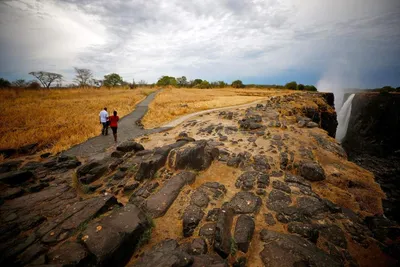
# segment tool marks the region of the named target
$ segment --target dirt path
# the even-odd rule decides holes
[[[149,95],[136,106],[135,110],[121,119],[119,123],[118,132],[118,143],[126,141],[142,135],[158,132],[166,130],[162,127],[154,129],[143,129],[136,125],[136,121],[142,118],[147,112],[149,103],[154,99],[156,95],[159,91],[155,91]],[[80,144],[74,146],[62,153],[65,155],[72,156],[76,156],[82,158],[100,158],[104,156],[103,153],[109,148],[116,145],[114,141],[111,129],[109,129],[109,134],[106,136],[101,135],[91,138],[84,142]]]

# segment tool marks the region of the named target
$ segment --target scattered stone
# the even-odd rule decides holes
[[[291,192],[291,190],[289,186],[283,182],[279,181],[280,180],[275,180],[274,182],[273,180],[272,187],[275,189],[283,191],[290,194]]]
[[[323,168],[316,162],[312,162],[306,161],[308,162],[300,162],[299,171],[300,171],[300,175],[306,179],[312,181],[320,181],[325,180],[326,177]]]
[[[270,165],[266,157],[262,155],[257,155],[253,157],[254,162],[253,165],[254,170],[261,172],[265,172],[271,169]]]
[[[286,173],[285,176],[284,181],[287,183],[292,183],[299,184],[304,186],[311,187],[311,186],[310,182],[306,181],[303,177],[290,174],[291,173]]]
[[[14,188],[9,188],[2,192],[1,193],[0,198],[7,199],[13,199],[18,197],[24,194],[24,190],[22,188],[16,187]]]
[[[194,240],[193,238],[191,245],[190,244],[190,249],[189,254],[193,255],[197,255],[206,254],[208,249],[207,246],[207,245],[203,238],[195,238]]]
[[[335,261],[334,257],[330,256],[314,244],[299,236],[283,234],[274,231],[270,231],[263,229],[260,234],[260,238],[265,244],[263,249],[260,254],[261,259],[266,266],[329,266],[338,267],[343,265],[339,262]]]
[[[48,255],[49,263],[54,265],[58,264],[65,265],[81,266],[88,265],[92,259],[91,258],[88,252],[82,244],[75,242],[66,242],[55,250],[50,252]]]
[[[319,127],[318,123],[314,122],[309,122],[306,124],[307,128],[312,128]]]
[[[344,233],[340,227],[336,225],[329,225],[325,226],[320,227],[320,236],[324,238],[335,245],[345,249],[347,248],[347,242]]]
[[[117,146],[117,151],[128,152],[133,152],[131,151],[137,152],[145,149],[144,148],[141,144],[140,144],[136,142],[132,141],[126,141]]]
[[[276,222],[272,214],[270,213],[266,213],[268,214],[264,214],[264,218],[266,223],[271,226],[275,225],[276,223]]]
[[[209,210],[207,215],[206,217],[206,221],[210,221],[214,222],[217,221],[219,212],[220,212],[220,209],[218,208],[214,208],[210,210]]]
[[[176,240],[171,239],[167,239],[154,246],[148,251],[143,254],[137,261],[134,266],[139,267],[172,267],[179,267],[190,266],[193,262],[193,257],[183,250],[179,246]]]
[[[87,248],[92,254],[96,256],[96,265],[106,266],[111,264],[114,265],[123,265],[130,257],[133,253],[138,242],[144,233],[150,226],[144,213],[137,207],[131,204],[125,206],[114,210],[110,215],[102,217],[98,220],[91,221],[82,233],[82,240],[85,244]]]
[[[212,222],[213,223],[207,223],[202,226],[199,231],[199,236],[205,237],[211,244],[214,239],[216,223]]]
[[[254,193],[250,192],[243,192],[243,191],[235,194],[233,198],[231,200],[227,205],[228,207],[232,208],[235,214],[243,214],[256,213],[258,212],[261,205],[261,198],[255,195]]]
[[[25,182],[32,178],[34,178],[34,174],[30,171],[24,170],[16,170],[18,171],[13,171],[5,173],[0,175],[0,182],[7,184],[12,185],[20,184]]]
[[[318,239],[319,235],[319,226],[314,224],[308,224],[297,222],[290,222],[288,225],[288,231],[291,233],[295,233],[311,241],[311,242],[316,243]]]
[[[207,206],[209,202],[209,198],[207,194],[200,188],[196,190],[195,191],[191,196],[191,199],[190,204],[195,205],[201,208],[207,207]]]
[[[193,232],[200,222],[204,215],[204,213],[201,209],[201,208],[195,205],[189,205],[185,210],[183,214],[183,222],[182,220],[183,226],[183,236],[186,237],[192,236]]]
[[[126,153],[127,152],[120,151],[116,150],[118,151],[115,151],[111,153],[111,157],[118,158],[123,158],[123,157]]]
[[[16,171],[18,168],[22,163],[22,161],[20,160],[14,160],[16,161],[11,161],[0,163],[0,173],[4,173],[12,171]]]
[[[247,253],[250,243],[251,240],[254,232],[255,226],[254,220],[249,216],[247,215],[240,215],[237,220],[235,228],[234,237],[234,239],[237,245],[238,249],[244,253]]]
[[[145,208],[148,213],[154,218],[160,217],[164,215],[172,204],[178,195],[179,195],[180,191],[184,185],[193,183],[195,179],[195,174],[191,172],[184,171],[174,176],[164,184],[162,188],[155,194],[148,198],[145,204]]]
[[[267,207],[271,210],[279,212],[282,212],[282,210],[290,205],[292,201],[290,195],[287,194],[282,191],[274,189],[270,192],[267,202]]]
[[[221,209],[218,218],[217,222],[215,226],[214,250],[223,258],[227,258],[231,251],[231,231],[233,220],[234,213],[232,209],[226,208],[228,209]]]
[[[304,214],[310,217],[314,217],[322,213],[327,211],[327,208],[324,202],[316,198],[312,197],[299,197],[297,200],[296,207],[301,210]]]
[[[168,165],[169,167],[177,170],[182,169],[205,170],[210,166],[213,160],[218,158],[219,152],[218,148],[211,146],[208,142],[204,140],[199,140],[201,141],[192,142],[181,148],[173,149],[170,153],[168,157]]]

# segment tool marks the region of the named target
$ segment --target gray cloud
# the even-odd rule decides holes
[[[185,75],[191,78],[201,77],[208,79],[230,79],[250,77],[271,77],[298,72],[308,72],[319,73],[321,77],[334,77],[323,72],[331,72],[332,66],[350,65],[360,73],[381,68],[399,66],[400,49],[397,44],[400,40],[400,2],[396,0],[325,0],[224,0],[220,1],[140,0],[131,1],[119,0],[112,1],[100,0],[66,0],[52,1],[24,0],[0,2],[0,55],[3,60],[0,64],[0,75],[22,76],[31,70],[42,69],[62,72],[72,81],[71,70],[73,66],[89,67],[100,77],[109,72],[119,72],[127,79],[143,79],[153,82],[161,75]],[[320,78],[314,76],[314,83]]]

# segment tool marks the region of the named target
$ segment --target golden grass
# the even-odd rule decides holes
[[[156,96],[155,100],[150,104],[148,112],[142,121],[146,128],[153,128],[161,125],[183,115],[199,111],[216,108],[232,106],[253,102],[269,96],[285,94],[289,91],[285,90],[249,88],[242,89],[226,88],[204,89],[182,88],[166,88]]]
[[[36,90],[13,89],[0,91],[0,104],[2,111],[2,118],[0,122],[0,148],[17,148],[27,144],[37,143],[48,151],[54,153],[61,151],[82,142],[91,137],[98,135],[101,130],[98,115],[102,108],[106,106],[110,112],[117,110],[120,118],[132,111],[137,103],[150,93],[157,89],[145,88],[139,88],[131,90],[127,88],[107,88],[89,89],[54,89],[48,90],[44,89]]]

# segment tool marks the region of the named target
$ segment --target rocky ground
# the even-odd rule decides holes
[[[383,216],[382,200],[385,196],[371,173],[348,161],[344,149],[332,138],[337,124],[331,95],[307,93],[276,97],[251,107],[211,113],[196,117],[169,131],[146,136],[121,144],[103,159],[83,162],[72,156],[61,156],[29,162],[14,160],[0,165],[1,197],[0,266],[38,265],[75,266],[214,266],[389,266],[397,264],[399,230],[397,225]]]

